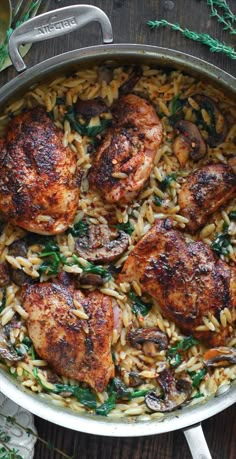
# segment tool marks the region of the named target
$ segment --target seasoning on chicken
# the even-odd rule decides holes
[[[204,166],[196,170],[188,176],[187,181],[183,184],[178,197],[178,202],[181,208],[180,213],[189,220],[186,227],[192,235],[193,234],[206,223],[210,215],[218,209],[236,194],[236,175],[231,168],[226,165],[220,164],[214,164],[210,165]]]
[[[38,355],[46,361],[56,373],[88,384],[98,392],[105,390],[110,378],[114,377],[114,366],[110,349],[114,322],[112,301],[111,297],[106,296],[98,291],[91,292],[86,296],[79,290],[75,290],[73,286],[47,282],[39,284],[31,285],[23,294],[23,305],[29,315],[27,322],[28,331]],[[79,303],[82,307],[88,318],[81,319],[76,314],[76,307]]]
[[[162,134],[163,130],[162,125],[153,107],[145,100],[133,94],[130,94],[121,98],[113,109],[114,123],[114,127],[109,129],[104,139],[97,152],[95,160],[90,170],[89,179],[90,185],[104,195],[105,199],[109,202],[129,202],[136,196],[148,178],[150,174],[156,152],[162,140]]]
[[[212,346],[217,346],[225,343],[225,339],[229,334],[229,326],[221,327],[215,331],[201,329],[205,325],[203,317],[208,318],[208,313],[214,315],[220,324],[220,312],[226,308],[233,310],[236,305],[236,269],[229,266],[220,259],[216,259],[211,249],[204,243],[200,241],[187,244],[182,234],[178,231],[173,229],[170,220],[157,222],[147,234],[143,237],[132,251],[125,263],[119,278],[120,282],[138,281],[144,293],[148,293],[156,299],[165,316],[176,323],[184,333],[190,334]]]
[[[56,234],[65,231],[73,221],[77,208],[79,194],[76,173],[76,155],[70,148],[63,146],[63,134],[53,123],[49,118],[43,108],[38,107],[15,117],[10,123],[5,144],[0,153],[0,209],[8,221],[15,225],[30,231],[41,234]]]

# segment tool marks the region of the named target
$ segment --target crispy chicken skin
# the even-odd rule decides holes
[[[60,233],[66,230],[73,220],[77,209],[79,193],[76,175],[76,154],[68,147],[64,147],[62,142],[63,134],[53,123],[49,118],[43,108],[38,107],[15,117],[10,123],[5,144],[0,150],[0,209],[8,221],[17,226],[36,233],[48,235]]]
[[[231,310],[236,307],[236,269],[230,267],[220,259],[216,259],[211,249],[204,243],[200,241],[187,244],[182,234],[177,230],[172,229],[170,220],[157,222],[147,234],[143,237],[132,251],[125,263],[119,278],[120,282],[138,281],[142,287],[142,291],[148,293],[156,299],[164,315],[175,322],[184,333],[191,334],[211,346],[216,346],[224,343],[229,331],[228,327],[222,328],[219,333],[209,331],[199,331],[195,329],[200,325],[204,325],[203,316],[208,318],[208,313],[213,314],[220,322],[220,312],[226,307]]]
[[[178,202],[181,209],[179,213],[190,220],[186,225],[187,230],[192,234],[193,234],[200,228],[206,224],[209,216],[224,204],[231,198],[236,195],[236,174],[227,165],[219,164],[214,164],[210,165],[204,166],[196,170],[188,176],[187,181],[183,184],[178,197]]]
[[[120,98],[113,111],[114,121],[114,127],[109,129],[104,139],[97,152],[95,160],[90,170],[89,179],[90,185],[95,189],[102,193],[107,202],[129,202],[136,196],[148,178],[150,174],[156,152],[162,140],[162,136],[163,130],[162,125],[153,107],[145,100],[133,94]],[[114,177],[118,173],[122,173],[128,176],[121,178]]]
[[[114,366],[111,353],[111,341],[114,322],[112,300],[98,291],[90,292],[86,297],[80,290],[75,290],[73,286],[64,286],[60,284],[48,282],[29,286],[23,294],[23,305],[29,316],[27,320],[28,331],[38,355],[48,362],[49,366],[58,374],[66,376],[88,384],[98,392],[102,392],[106,387],[110,378],[114,377]],[[76,308],[74,301],[80,302],[89,319],[80,319],[73,312]]]

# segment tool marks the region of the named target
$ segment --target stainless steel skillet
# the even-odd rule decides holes
[[[68,428],[84,432],[110,436],[135,436],[152,435],[183,428],[193,454],[194,459],[206,459],[211,457],[201,429],[200,422],[205,419],[218,413],[233,404],[236,400],[236,383],[221,387],[216,396],[194,406],[185,407],[181,410],[177,410],[167,415],[161,421],[153,420],[149,421],[123,420],[114,420],[86,414],[78,414],[65,409],[59,408],[24,389],[6,373],[1,369],[0,380],[0,390],[7,396],[33,413],[50,421]],[[111,45],[107,44],[69,52],[49,59],[22,73],[4,86],[0,91],[0,104],[1,108],[24,93],[31,86],[43,80],[47,80],[53,76],[71,72],[75,69],[88,67],[93,65],[111,61],[115,64],[143,64],[177,68],[205,81],[210,82],[224,91],[233,98],[236,98],[236,81],[233,77],[214,66],[188,55],[171,50],[150,46],[124,44],[118,45]],[[21,71],[26,69],[17,49],[21,43],[33,42],[47,39],[68,33],[92,21],[99,21],[102,28],[104,43],[112,43],[112,31],[110,23],[105,14],[97,8],[84,5],[80,5],[53,11],[37,17],[19,27],[11,37],[9,49],[12,60],[17,70]]]

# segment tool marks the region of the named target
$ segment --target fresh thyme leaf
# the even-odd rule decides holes
[[[236,21],[236,17],[232,12],[229,7],[226,1],[222,0],[207,0],[207,4],[210,6],[211,10],[211,17],[216,17],[219,23],[224,25],[223,26],[223,30],[227,31],[231,34],[236,34],[236,28],[233,27],[233,23]],[[217,8],[218,8],[223,11],[219,12]]]
[[[75,224],[72,228],[69,228],[68,232],[72,234],[73,236],[78,237],[78,236],[81,237],[86,235],[88,230],[89,225],[87,221],[83,220],[81,220],[76,223]]]
[[[133,233],[134,229],[133,225],[129,222],[129,221],[125,223],[121,223],[114,226],[119,230],[121,230],[125,232],[130,235]]]
[[[214,240],[211,245],[212,250],[214,250],[217,254],[221,255],[227,255],[229,254],[230,238],[229,233],[228,235],[227,231],[222,232],[224,233],[219,233]]]
[[[10,441],[11,437],[4,431],[0,430],[0,442],[3,441],[1,442],[8,443]]]
[[[133,292],[129,292],[128,295],[131,300],[133,303],[132,308],[132,312],[135,314],[141,314],[142,316],[146,316],[153,305],[150,303],[145,303]]]
[[[195,372],[187,371],[190,376],[192,380],[192,385],[194,388],[198,389],[199,386],[201,382],[204,378],[207,373],[207,370],[204,366],[204,368],[197,372]]]
[[[164,19],[159,20],[149,21],[148,20],[147,25],[152,29],[163,27],[170,27],[172,30],[180,32],[183,36],[189,39],[200,43],[208,47],[211,52],[220,52],[225,54],[232,59],[236,59],[236,52],[232,46],[227,45],[223,42],[221,42],[217,39],[212,37],[208,34],[204,33],[200,33],[190,30],[186,28],[184,29],[178,24],[171,23]]]
[[[170,185],[172,181],[176,181],[176,173],[172,173],[168,175],[162,180],[163,181],[159,183],[159,186],[160,188],[163,192],[167,190],[167,189]]]

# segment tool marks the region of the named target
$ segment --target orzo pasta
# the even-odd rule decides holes
[[[4,284],[4,272],[0,273],[2,342],[1,365],[25,387],[59,406],[66,406],[78,412],[88,411],[116,418],[131,416],[144,420],[162,417],[164,409],[152,410],[145,400],[146,395],[156,391],[158,398],[164,386],[160,376],[170,370],[173,377],[190,382],[192,391],[183,402],[193,404],[215,393],[218,387],[236,378],[236,357],[235,310],[226,305],[214,315],[210,309],[196,325],[195,334],[212,332],[217,335],[227,330],[224,346],[231,355],[222,357],[217,366],[208,366],[204,357],[209,347],[205,341],[185,332],[167,317],[157,298],[147,292],[144,285],[136,279],[121,279],[120,274],[128,258],[139,242],[157,222],[171,221],[172,228],[183,235],[186,242],[200,241],[210,248],[216,260],[221,259],[232,270],[236,270],[236,208],[235,193],[207,217],[207,221],[195,231],[188,231],[188,217],[182,213],[179,197],[181,189],[193,171],[209,165],[230,165],[235,172],[236,140],[236,105],[217,89],[177,70],[169,71],[144,66],[138,70],[125,66],[103,69],[96,67],[86,70],[79,70],[70,76],[60,77],[32,88],[19,100],[8,106],[0,118],[0,136],[4,137],[13,117],[35,107],[43,107],[53,122],[63,133],[63,145],[70,148],[75,154],[80,177],[80,193],[77,211],[73,222],[67,230],[54,236],[40,236],[3,221],[0,239],[0,262],[11,274]],[[28,313],[24,308],[22,293],[29,280],[33,285],[62,278],[61,272],[79,281],[79,289],[85,293],[98,291],[111,299],[116,317],[111,339],[111,349],[115,374],[104,391],[96,391],[84,382],[55,373],[46,360],[37,355],[28,331]],[[163,125],[163,139],[156,151],[150,174],[137,195],[128,202],[109,202],[98,189],[90,186],[89,175],[96,153],[112,123],[113,107],[119,103],[122,91],[128,91],[150,102]],[[77,251],[78,241],[86,235],[90,226],[96,227],[108,224],[111,231],[126,234],[120,242],[125,247],[117,258],[97,262],[89,261]],[[78,298],[73,305],[74,320],[80,320],[85,328],[89,315]],[[88,113],[78,107],[78,101],[89,101],[95,109]],[[119,183],[127,179],[127,172],[114,172],[112,176]],[[52,217],[43,214],[38,216],[38,221],[45,222]],[[138,76],[133,85],[128,83],[135,72]],[[154,339],[149,337],[150,330],[155,331]],[[233,288],[234,304],[236,288],[234,284]],[[3,354],[6,346],[9,354]],[[17,249],[16,241],[21,241]]]

